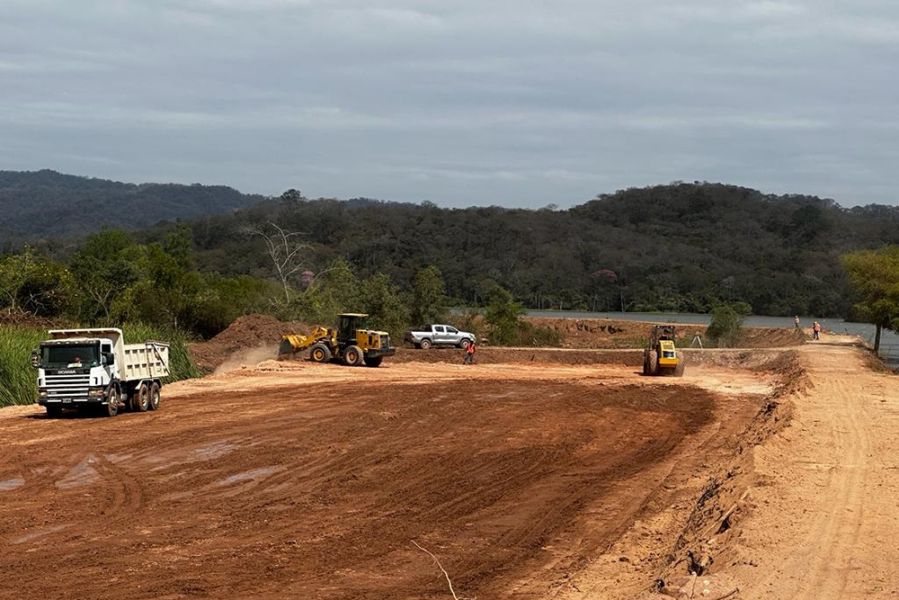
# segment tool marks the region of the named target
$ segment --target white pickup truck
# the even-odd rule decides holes
[[[38,404],[46,407],[48,417],[60,416],[63,408],[100,407],[104,415],[115,416],[122,407],[140,412],[159,409],[162,380],[169,375],[169,344],[152,341],[137,344],[124,345],[122,330],[114,328],[96,329],[49,330],[50,339],[43,341],[31,357],[32,365],[37,368]]]
[[[419,348],[426,350],[434,346],[450,346],[466,348],[475,341],[475,337],[472,333],[459,330],[452,326],[444,324],[432,324],[422,326],[406,332],[404,336],[405,341]]]

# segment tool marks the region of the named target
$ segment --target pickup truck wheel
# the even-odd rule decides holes
[[[102,409],[102,415],[110,417],[114,417],[118,414],[119,406],[119,394],[114,385],[110,390],[107,400],[107,404]]]
[[[464,338],[460,343],[460,347],[465,350],[467,350],[471,343],[470,339]]]
[[[62,407],[58,405],[51,405],[46,405],[47,418],[60,418],[62,414]]]
[[[160,405],[161,399],[161,393],[159,384],[154,382],[150,387],[148,409],[151,410],[158,410]]]
[[[363,352],[357,345],[351,345],[345,349],[344,356],[343,355],[344,363],[348,366],[359,366],[363,361]]]
[[[420,341],[419,345],[422,350],[427,350],[431,348],[432,346],[432,341],[426,338]]]
[[[133,405],[133,409],[138,412],[145,412],[149,409],[150,395],[148,387],[146,383],[142,383],[136,391],[134,396]]]
[[[313,362],[322,363],[330,361],[332,357],[331,350],[324,344],[318,343],[311,346],[309,357]]]

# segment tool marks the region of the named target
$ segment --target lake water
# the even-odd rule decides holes
[[[684,313],[594,312],[532,310],[528,310],[527,315],[537,317],[587,319],[600,318],[622,320],[647,321],[696,324],[709,324],[711,315]],[[807,330],[816,319],[821,325],[825,332],[829,331],[838,334],[849,334],[858,335],[872,346],[876,328],[871,324],[846,321],[842,319],[834,319],[800,316],[800,326]],[[899,366],[899,335],[889,330],[883,330],[881,340],[881,356],[893,366]],[[752,315],[745,318],[744,325],[749,327],[792,328],[794,324],[792,317],[776,317]]]

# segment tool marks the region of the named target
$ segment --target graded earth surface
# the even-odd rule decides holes
[[[0,541],[5,549],[0,598],[453,598],[633,598],[637,597],[774,598],[892,598],[898,593],[893,575],[899,519],[896,465],[899,403],[895,376],[868,370],[862,350],[837,339],[835,345],[807,345],[791,349],[692,353],[685,378],[643,377],[630,352],[610,351],[605,358],[569,350],[509,351],[463,367],[459,352],[403,353],[376,369],[259,359],[265,352],[241,353],[215,375],[165,386],[161,411],[106,418],[71,415],[49,420],[37,406],[0,409],[0,439],[7,456],[0,468]]]

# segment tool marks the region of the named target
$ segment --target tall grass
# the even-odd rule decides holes
[[[31,404],[36,400],[36,371],[30,366],[30,355],[32,350],[38,347],[39,343],[48,337],[46,330],[19,326],[1,326],[0,331],[0,407],[5,406]],[[169,330],[150,325],[140,324],[128,324],[122,327],[126,343],[138,343],[150,340],[162,341],[170,343],[170,366],[171,374],[167,381],[173,381],[202,376],[201,372],[191,359],[187,350],[187,343],[192,339],[183,332]]]
[[[31,351],[37,347],[40,341],[46,337],[46,332],[40,329],[17,326],[1,326],[0,331],[0,407],[18,404],[29,404],[35,402],[36,396],[36,371],[31,367],[30,360]]]

